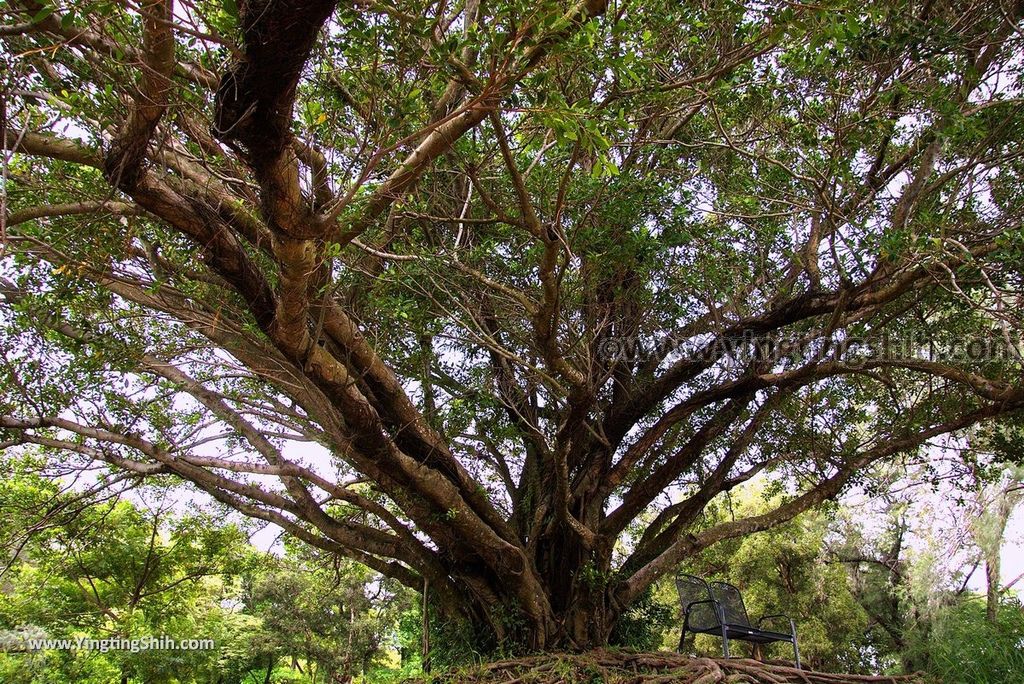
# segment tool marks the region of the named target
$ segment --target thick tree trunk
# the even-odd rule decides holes
[[[489,620],[470,619],[474,632],[481,634],[490,634],[491,640],[513,650],[582,651],[607,645],[617,617],[607,608],[603,590],[591,591],[585,586],[579,584],[569,592],[556,597],[564,606],[563,610],[552,614],[546,623],[540,624],[530,621],[524,612],[512,617],[512,622],[522,624],[526,628],[516,631],[495,629],[495,622],[507,623],[509,619],[509,607],[515,604],[502,604],[499,612],[492,607]]]
[[[985,565],[987,590],[986,595],[986,618],[988,622],[995,624],[997,619],[999,606],[1000,592],[1001,561],[999,550],[997,547],[994,554],[991,554]]]
[[[532,570],[536,572],[536,583],[543,588],[550,613],[542,616],[531,615],[521,608],[513,588],[491,583],[497,594],[480,601],[479,592],[465,592],[464,597],[476,596],[472,604],[462,611],[479,630],[490,631],[497,643],[514,639],[530,650],[583,650],[607,645],[617,617],[609,597],[610,558],[586,548],[576,533],[566,526],[556,526],[537,544],[536,559]],[[509,621],[509,612],[519,615]]]
[[[599,603],[593,597],[599,590],[601,570],[589,561],[587,552],[569,530],[562,530],[539,550],[538,570],[550,595],[549,601],[555,617],[556,633],[547,636],[548,646],[581,647],[603,643],[598,625],[599,619]]]
[[[273,673],[277,660],[276,656],[270,655],[268,661],[268,666],[266,671],[264,680],[264,684],[269,684],[271,680]]]

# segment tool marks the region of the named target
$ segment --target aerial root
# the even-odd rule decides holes
[[[827,673],[796,669],[790,664],[778,661],[764,662],[748,659],[718,659],[689,656],[667,652],[637,653],[600,649],[580,654],[551,654],[494,662],[475,668],[450,673],[438,679],[452,684],[589,684],[598,682],[616,684],[923,684],[925,680],[919,675],[897,676],[873,676]]]

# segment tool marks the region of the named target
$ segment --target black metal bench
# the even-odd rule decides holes
[[[792,643],[796,667],[801,668],[795,621],[785,615],[770,615],[762,617],[755,625],[750,622],[741,594],[737,588],[729,583],[717,581],[709,583],[699,577],[681,573],[676,575],[676,584],[684,614],[683,628],[679,646],[681,651],[687,632],[707,634],[722,637],[724,657],[730,658],[729,640],[739,640],[759,644],[778,642]],[[787,619],[790,629],[789,633],[770,631],[760,628],[765,621]]]

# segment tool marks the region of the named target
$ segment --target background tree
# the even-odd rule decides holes
[[[220,602],[234,595],[232,580],[242,572],[251,550],[237,528],[212,524],[208,518],[174,516],[165,510],[146,511],[124,501],[90,505],[67,516],[81,502],[46,481],[23,473],[0,486],[0,510],[23,509],[23,518],[10,520],[33,531],[3,575],[4,588],[0,596],[0,627],[11,635],[31,632],[35,638],[72,639],[132,639],[166,636],[176,639],[214,639],[229,653],[237,632],[244,632],[244,622],[221,609]],[[0,670],[5,682],[144,681],[148,682],[217,681],[223,665],[217,650],[114,649],[105,652],[82,650],[51,650],[0,655]]]
[[[986,580],[986,619],[995,625],[1003,587],[1001,557],[1009,521],[1024,499],[1024,465],[1020,464],[1024,436],[1016,425],[1006,429],[982,433],[971,440],[971,449],[994,451],[994,463],[985,470],[974,472],[975,489],[969,529],[972,539],[981,552]]]
[[[622,614],[662,576],[718,543],[775,527],[839,494],[869,467],[1022,407],[1019,361],[1021,236],[1021,2],[698,3],[420,2],[301,0],[92,0],[76,4],[7,0],[3,7],[3,251],[0,446],[38,445],[69,473],[106,465],[117,488],[139,479],[175,477],[246,515],[274,523],[315,548],[350,558],[419,591],[498,641],[520,639],[537,648],[605,643]],[[772,510],[701,528],[705,506],[756,475],[771,476],[784,489]]]
[[[403,591],[397,598],[372,572],[345,559],[308,557],[308,550],[294,549],[292,558],[286,557],[273,562],[249,579],[244,598],[247,612],[261,619],[264,638],[263,647],[271,661],[291,659],[293,668],[307,673],[312,681],[346,682],[370,672],[384,647],[395,645],[387,643],[400,608],[406,608]]]
[[[18,551],[0,578],[0,648],[0,680],[14,684],[105,683],[114,682],[237,684],[285,680],[305,684],[351,681],[353,675],[381,674],[387,668],[378,660],[395,636],[399,609],[406,608],[408,591],[396,597],[381,578],[364,567],[336,556],[321,558],[295,547],[282,557],[254,549],[236,526],[222,523],[206,515],[136,505],[124,500],[85,503],[78,492],[60,491],[53,482],[32,472],[33,463],[5,464],[7,476],[0,485],[0,509],[7,527],[0,549]],[[23,637],[59,639],[134,639],[163,636],[175,639],[212,639],[216,647],[202,650],[59,650],[29,651]],[[171,501],[168,492],[156,490],[149,497]]]
[[[1007,463],[1007,455],[1016,455],[1017,425],[992,425],[986,434],[972,433],[952,452],[878,468],[864,484],[864,501],[841,506],[827,538],[826,558],[845,567],[855,599],[869,617],[866,639],[868,661],[874,671],[904,672],[927,671],[942,681],[997,681],[1019,679],[1023,662],[1009,647],[1021,616],[1018,598],[1010,591],[1014,581],[996,580],[994,592],[987,560],[1002,555],[1009,540],[1001,534],[988,536],[991,517],[1001,529],[1004,511],[979,504],[1005,489],[1016,467]],[[990,609],[994,593],[997,615],[1000,607],[1014,614],[980,627],[979,623]]]
[[[973,592],[968,585],[986,587],[989,579],[981,566],[990,552],[984,552],[966,529],[950,529],[923,492],[931,486],[923,471],[909,470],[896,482],[885,482],[885,473],[876,473],[875,487],[887,486],[891,489],[874,491],[872,505],[848,503],[823,512],[808,512],[777,528],[740,540],[725,541],[684,566],[684,570],[740,585],[752,616],[785,611],[797,619],[802,655],[814,669],[872,674],[927,672],[941,682],[1001,682],[1018,680],[1024,673],[1024,661],[1016,644],[1024,616],[1018,598],[1009,591],[999,591],[996,622],[987,619],[988,592]],[[709,509],[709,526],[723,517],[741,516],[772,505],[770,491],[751,485]],[[993,488],[958,475],[958,481],[938,484],[963,493],[961,503],[937,502],[953,508],[953,520],[967,521],[977,502],[968,494]],[[713,656],[721,652],[719,639],[689,636],[687,647]],[[994,455],[974,452],[974,472],[1002,472],[986,463]],[[679,640],[678,617],[670,630],[664,630],[665,646],[672,649]],[[882,506],[876,499],[883,493],[890,501]],[[765,655],[786,655],[784,648]],[[664,597],[675,606],[675,595]]]
[[[851,591],[868,618],[864,635],[867,655],[878,669],[898,669],[911,672],[920,670],[920,664],[912,660],[918,654],[910,648],[914,631],[924,624],[919,606],[912,601],[909,590],[911,565],[907,547],[909,526],[906,518],[907,504],[898,500],[887,502],[881,529],[873,534],[863,528],[854,515],[847,514],[840,518],[837,537],[826,550],[825,557],[830,562],[845,566]]]

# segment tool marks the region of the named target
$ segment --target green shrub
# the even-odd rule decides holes
[[[675,623],[676,614],[672,606],[656,599],[652,587],[648,587],[643,594],[634,601],[618,620],[609,639],[611,645],[620,646],[640,651],[656,650],[662,643],[665,631]]]
[[[918,646],[926,649],[925,661],[931,674],[944,684],[1006,684],[1010,682],[1024,682],[1024,609],[1018,599],[1004,599],[1000,607],[995,625],[986,620],[984,601],[974,599],[947,609],[937,618],[929,636]]]

